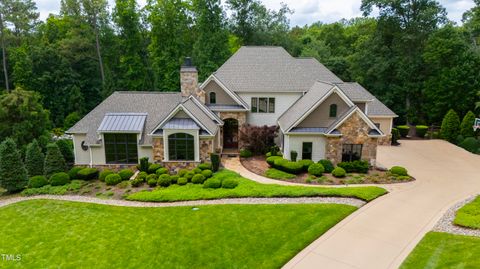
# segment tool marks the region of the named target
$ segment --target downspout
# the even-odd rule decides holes
[[[88,148],[89,146],[89,158],[90,156],[89,166],[90,168],[93,167],[93,157],[91,147],[89,144]]]

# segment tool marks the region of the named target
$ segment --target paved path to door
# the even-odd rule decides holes
[[[335,226],[292,259],[284,268],[318,268],[327,269],[358,268],[373,269],[398,268],[411,251],[420,240],[435,224],[449,208],[457,202],[480,192],[480,156],[472,154],[441,140],[432,140],[428,141],[402,141],[402,145],[398,147],[378,147],[378,160],[383,166],[388,167],[395,165],[405,166],[417,181],[377,199],[361,208]]]

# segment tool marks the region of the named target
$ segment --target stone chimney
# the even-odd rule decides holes
[[[198,72],[195,66],[193,66],[191,57],[186,57],[184,63],[181,67],[180,74],[181,93],[183,97],[188,97],[192,95],[196,97],[203,103],[205,103],[205,93],[199,89],[198,80]]]

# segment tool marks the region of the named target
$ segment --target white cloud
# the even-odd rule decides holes
[[[333,22],[344,18],[348,19],[356,17],[363,16],[360,10],[361,0],[285,0],[281,1],[269,0],[261,0],[269,9],[278,9],[283,1],[285,3],[296,12],[290,16],[291,25],[304,25],[319,21],[326,22]],[[449,19],[460,22],[464,12],[474,6],[473,0],[441,0],[440,2],[447,10]],[[58,14],[60,7],[60,0],[35,0],[40,13],[40,17],[43,21],[50,13]],[[140,6],[144,5],[147,0],[137,0]],[[110,6],[113,6],[115,0],[109,0]]]

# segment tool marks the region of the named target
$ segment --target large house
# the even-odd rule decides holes
[[[75,164],[80,165],[103,166],[122,166],[138,163],[139,158],[145,157],[169,167],[180,167],[191,166],[209,159],[210,152],[220,152],[230,149],[239,150],[239,126],[247,123],[253,125],[278,125],[280,130],[277,142],[285,157],[289,159],[291,151],[296,151],[300,159],[329,159],[335,163],[359,159],[375,163],[377,144],[390,144],[392,124],[395,114],[359,84],[354,82],[344,82],[314,58],[294,58],[281,47],[246,47],[241,48],[202,83],[198,83],[197,71],[188,58],[180,70],[181,92],[115,92],[84,117],[68,131],[74,138]]]

